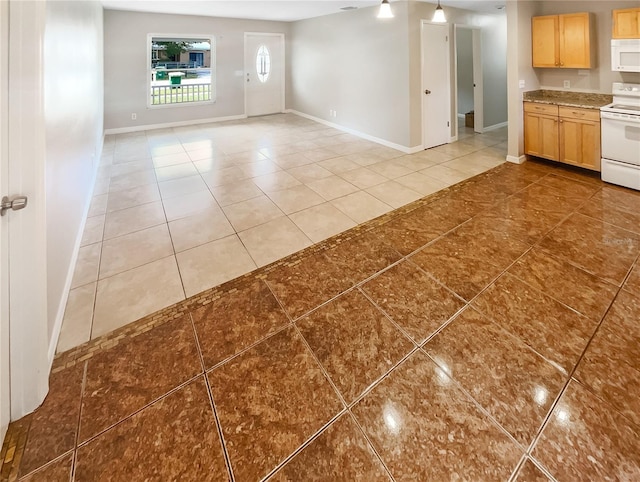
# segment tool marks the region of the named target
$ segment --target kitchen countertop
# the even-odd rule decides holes
[[[526,102],[532,102],[590,109],[598,109],[603,106],[612,103],[612,95],[608,94],[587,93],[566,91],[548,90],[538,90],[525,92],[522,99]]]

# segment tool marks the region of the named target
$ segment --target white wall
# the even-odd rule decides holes
[[[538,15],[551,15],[580,12],[593,12],[595,17],[595,39],[591,40],[597,44],[597,54],[596,67],[588,70],[570,69],[535,68],[541,88],[556,89],[563,89],[563,80],[570,80],[571,90],[604,93],[611,93],[612,82],[627,82],[640,83],[640,74],[613,72],[611,68],[611,59],[610,44],[612,28],[612,9],[618,9],[638,7],[640,3],[636,0],[632,1],[621,1],[615,0],[601,1],[589,0],[578,2],[566,1],[547,1],[539,2]]]
[[[376,19],[378,7],[365,8],[294,22],[291,29],[291,108],[309,115],[336,123],[347,128],[406,147],[414,146],[409,137],[409,57],[407,27],[407,2],[392,3],[395,18],[391,19]],[[330,109],[338,112],[335,118],[329,116]]]
[[[540,86],[538,78],[532,66],[531,17],[539,14],[540,2],[534,1],[507,2],[507,14],[508,34],[507,38],[508,52],[508,116],[509,120],[508,129],[508,159],[514,162],[520,162],[524,152],[523,106],[522,101],[524,91],[537,90]],[[524,83],[523,87],[518,86],[520,81]]]
[[[376,19],[377,7],[361,9],[317,18],[294,22],[291,31],[291,105],[293,109],[408,148],[418,147],[422,143],[420,40],[420,20],[431,19],[435,6],[421,2],[392,2],[395,18],[382,20]],[[485,126],[497,124],[507,121],[506,70],[506,18],[505,14],[487,15],[447,7],[448,22],[478,27],[482,30],[483,47],[489,52],[483,57],[485,84]],[[329,110],[337,110],[337,118],[329,118]],[[451,58],[453,63],[453,42],[451,42]],[[452,93],[456,89],[452,75]]]
[[[104,35],[105,129],[130,128],[151,125],[244,115],[244,32],[284,33],[286,43],[289,35],[289,23],[219,18],[199,16],[173,15],[104,10]],[[214,104],[192,105],[180,105],[158,108],[147,108],[148,67],[147,62],[147,35],[151,34],[163,34],[209,35],[215,37],[215,80],[216,100]],[[137,113],[137,120],[131,120],[131,113]]]
[[[46,188],[48,324],[50,339],[56,324],[61,322],[79,239],[92,193],[94,176],[102,148],[103,130],[103,74],[102,65],[103,11],[100,3],[89,1],[47,1],[44,49],[44,104],[46,139]]]
[[[456,50],[457,72],[457,87],[458,103],[457,114],[464,114],[474,109],[473,78],[473,68],[472,29],[460,28],[456,30]]]

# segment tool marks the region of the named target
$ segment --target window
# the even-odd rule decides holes
[[[148,35],[149,66],[150,70],[149,75],[150,82],[149,86],[148,103],[149,107],[191,103],[210,103],[215,100],[213,68],[214,62],[214,43],[212,37],[204,37]]]
[[[259,81],[265,83],[268,79],[270,72],[271,67],[270,62],[270,54],[268,49],[265,45],[261,45],[258,50],[256,58],[256,69]]]

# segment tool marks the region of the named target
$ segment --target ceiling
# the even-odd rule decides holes
[[[318,0],[308,1],[286,0],[267,1],[227,0],[102,0],[103,7],[110,9],[175,14],[199,15],[232,18],[239,18],[284,21],[293,21],[336,13],[343,7],[352,6],[362,8],[378,5],[381,0]],[[443,7],[454,7],[486,13],[500,13],[496,6],[505,4],[507,0],[476,0],[472,1],[452,0],[441,0]],[[425,0],[429,3],[437,4],[437,0]]]

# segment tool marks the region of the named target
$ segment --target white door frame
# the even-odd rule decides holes
[[[473,93],[474,97],[474,132],[480,133],[484,133],[483,98],[483,76],[482,59],[481,36],[482,32],[480,28],[469,25],[461,24],[454,24],[454,73],[455,79],[454,104],[456,128],[456,136],[459,128],[458,121],[458,95],[457,48],[457,31],[460,29],[472,30],[473,77],[474,89]]]
[[[424,63],[425,27],[427,25],[447,26],[449,28],[448,37],[450,40],[451,36],[451,25],[447,23],[444,24],[423,19],[421,20],[420,37],[420,61],[421,83],[420,101],[421,105],[421,142],[422,148],[425,148],[425,138],[424,133],[425,117],[426,113],[424,107],[424,102],[423,98],[424,92],[427,88],[424,76]],[[449,41],[449,48],[447,52],[447,59],[448,67],[445,72],[446,78],[446,82],[449,100],[449,127],[450,131],[449,136],[449,143],[456,139],[451,134],[452,125],[451,114],[452,107],[451,96],[451,46],[453,42]]]
[[[280,113],[285,111],[286,73],[285,40],[285,33],[253,32],[244,32],[243,70],[244,96],[244,113],[246,117],[248,115],[247,102],[246,69],[247,47],[247,37],[254,35],[278,37],[280,38],[280,55],[282,60],[281,73],[282,82],[281,91],[281,100]]]
[[[28,195],[28,207],[18,212],[8,211],[10,260],[9,265],[9,340],[11,407],[11,419],[15,420],[34,410],[41,404],[48,391],[48,379],[51,362],[48,355],[47,295],[45,145],[43,51],[47,1],[28,2],[13,0],[9,2],[8,113],[8,152],[7,159],[9,171],[7,195]]]

